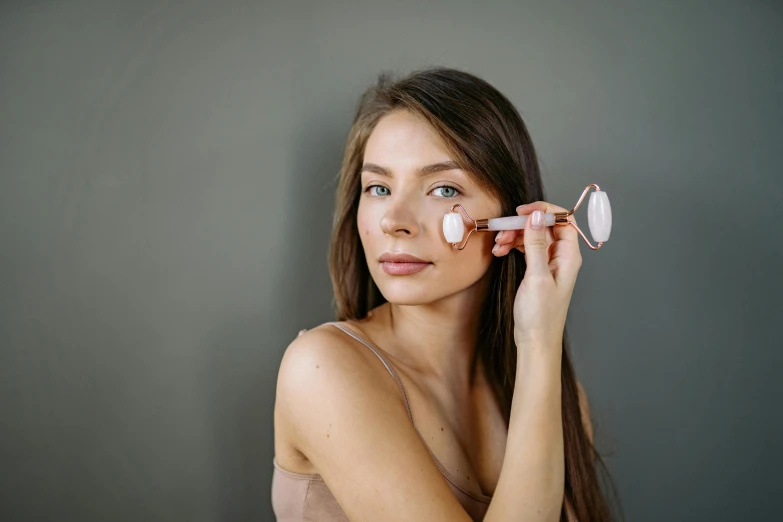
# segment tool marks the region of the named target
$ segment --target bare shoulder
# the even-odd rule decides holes
[[[349,376],[354,383],[363,383],[368,386],[372,383],[387,394],[388,400],[395,400],[390,382],[383,381],[377,367],[372,365],[365,352],[371,353],[367,349],[361,350],[356,346],[357,342],[338,329],[325,323],[309,330],[302,330],[286,349],[280,364],[277,377],[275,408],[275,418],[276,432],[285,432],[285,445],[304,455],[302,444],[306,442],[297,428],[307,424],[307,420],[318,413],[302,399],[315,391],[316,387],[321,386],[335,387],[330,392],[335,395],[335,400],[339,400],[340,386],[346,384],[344,377]]]
[[[286,349],[278,371],[275,422],[284,422],[298,450],[311,462],[350,519],[355,520],[470,520],[467,514],[452,493],[412,425],[397,385],[378,358],[369,350],[335,327],[323,325],[299,335]]]
[[[283,407],[288,406],[288,399],[296,399],[301,394],[311,393],[314,386],[323,385],[335,387],[334,392],[347,391],[341,388],[342,385],[359,385],[363,388],[375,388],[390,402],[397,402],[404,407],[404,403],[395,382],[375,354],[342,331],[326,323],[315,328],[302,332],[287,346],[280,364],[277,383],[278,398]],[[293,415],[299,412],[289,411]]]
[[[355,349],[355,340],[339,329],[327,323],[308,330],[302,330],[298,336],[289,344],[284,355],[283,364],[287,358],[299,358],[305,355],[311,356],[315,355],[345,358],[350,359],[354,358],[358,360],[364,359],[363,352]]]

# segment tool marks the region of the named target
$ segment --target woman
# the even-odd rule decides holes
[[[546,202],[534,147],[523,121],[510,101],[485,81],[459,70],[433,67],[394,81],[385,74],[363,95],[348,139],[340,176],[329,262],[339,320],[302,332],[286,350],[279,370],[275,411],[275,450],[272,502],[279,522],[310,520],[411,521],[610,520],[609,510],[598,483],[595,464],[604,465],[593,446],[588,402],[568,357],[565,327],[567,311],[581,261],[577,232],[571,227],[541,227],[542,213],[566,211]],[[446,242],[441,230],[442,217],[458,202],[474,217],[494,217],[516,213],[531,216],[524,231],[474,234],[461,252]]]

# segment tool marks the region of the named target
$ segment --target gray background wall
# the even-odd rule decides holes
[[[597,441],[619,486],[628,521],[770,520],[778,511],[783,434],[780,333],[783,253],[780,214],[780,168],[783,131],[783,7],[778,2],[386,2],[353,2],[2,2],[0,16],[0,520],[271,520],[272,420],[276,372],[282,352],[298,330],[332,319],[326,256],[336,175],[355,103],[364,87],[382,70],[404,72],[426,65],[456,66],[489,80],[518,106],[540,151],[549,201],[571,207],[584,186],[595,181],[610,195],[614,212],[614,235],[598,253],[586,249],[569,317],[576,366],[591,398]]]

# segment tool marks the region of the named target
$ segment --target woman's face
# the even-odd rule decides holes
[[[455,203],[461,204],[473,219],[500,216],[501,204],[473,181],[468,174],[455,166],[426,167],[453,161],[444,142],[424,119],[405,111],[395,111],[382,118],[377,124],[366,145],[361,176],[361,193],[357,218],[359,232],[371,276],[388,302],[409,305],[430,303],[458,293],[472,286],[485,275],[494,257],[491,252],[495,236],[493,232],[473,233],[464,250],[457,250],[445,239],[442,229],[443,217]],[[408,254],[423,260],[426,264],[393,263],[381,261],[383,254]]]

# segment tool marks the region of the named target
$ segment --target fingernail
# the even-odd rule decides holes
[[[500,231],[496,236],[495,241],[497,242],[500,238],[503,232],[504,231]]]
[[[539,210],[535,210],[532,215],[532,225],[531,223],[532,228],[536,230],[540,230],[544,223],[544,216],[543,212]]]
[[[520,209],[521,209],[527,206],[527,204],[522,204],[524,205],[521,205],[517,207],[516,208],[517,213]]]
[[[501,245],[496,243],[492,249],[492,252],[496,252],[500,247],[500,246]]]

